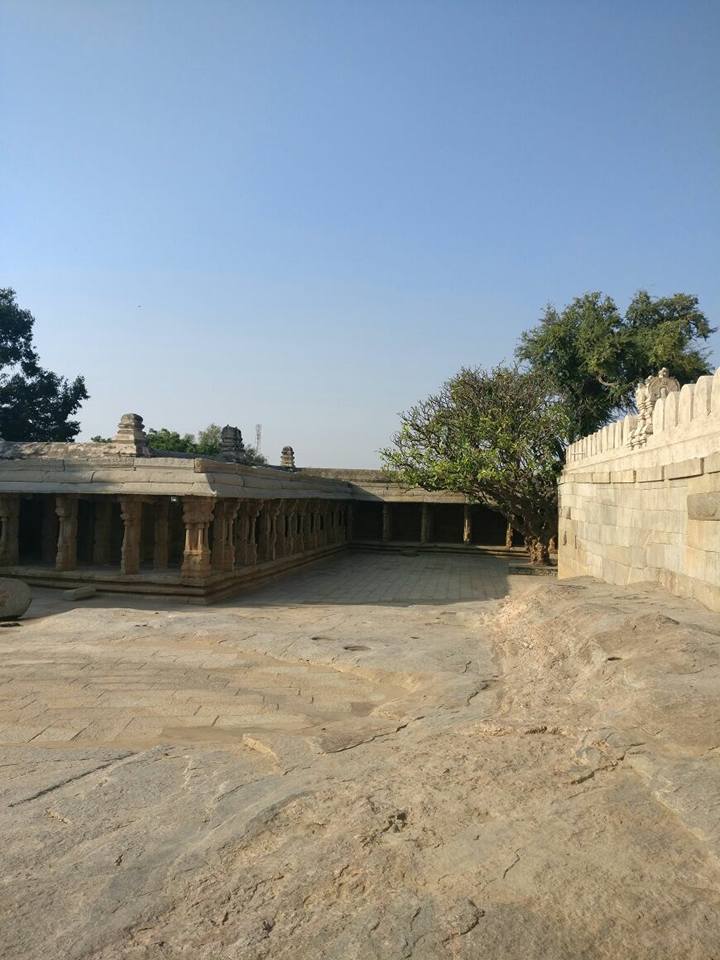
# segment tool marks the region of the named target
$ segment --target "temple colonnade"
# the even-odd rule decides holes
[[[57,571],[72,571],[82,566],[117,566],[121,575],[134,576],[149,568],[159,572],[178,568],[182,580],[204,580],[216,574],[230,574],[239,568],[266,563],[343,544],[350,538],[352,505],[346,501],[310,499],[251,499],[181,496],[96,495],[87,497],[75,494],[1,494],[0,499],[0,566],[7,567],[36,563],[54,566]]]

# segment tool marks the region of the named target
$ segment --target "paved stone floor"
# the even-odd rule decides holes
[[[718,712],[720,645],[716,615],[656,590],[508,575],[506,565],[489,557],[356,553],[330,559],[226,603],[203,607],[109,595],[70,604],[59,591],[39,591],[27,619],[0,629],[0,831],[3,843],[0,894],[0,960],[543,960],[712,960],[720,942],[720,722]]]
[[[315,637],[314,644],[327,647],[348,630],[348,617],[353,617],[351,642],[343,651],[358,654],[366,644],[357,642],[358,622],[348,606],[450,605],[505,596],[514,580],[517,591],[528,578],[508,578],[507,564],[494,558],[445,555],[356,553],[328,559],[210,609],[185,604],[108,594],[69,604],[60,591],[40,589],[26,619],[0,630],[0,650],[3,666],[0,682],[0,744],[129,744],[202,739],[212,741],[253,732],[304,732],[339,719],[347,712],[361,717],[398,692],[389,681],[379,683],[302,662],[282,663],[291,644]],[[372,635],[380,630],[381,613],[368,620]]]
[[[342,554],[325,562],[312,565],[304,570],[255,592],[250,602],[269,603],[326,603],[333,604],[421,603],[456,602],[495,599],[505,596],[509,591],[508,564],[501,560],[483,555],[465,556],[437,553],[422,553],[410,550],[407,555],[376,552]]]

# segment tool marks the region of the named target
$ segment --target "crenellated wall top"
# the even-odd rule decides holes
[[[615,460],[645,452],[658,451],[667,446],[700,444],[704,449],[703,438],[709,440],[711,448],[715,437],[720,435],[720,369],[713,375],[701,376],[696,382],[681,386],[664,371],[640,384],[637,393],[639,412],[612,423],[570,445],[566,453],[566,471],[607,460]]]

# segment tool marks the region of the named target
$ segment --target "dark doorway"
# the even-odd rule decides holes
[[[39,495],[29,496],[20,499],[19,526],[19,560],[21,564],[37,564],[42,562],[42,543],[43,521],[46,497]]]
[[[433,504],[429,507],[432,519],[431,524],[430,541],[437,543],[450,543],[457,544],[463,542],[464,520],[464,504]]]
[[[497,512],[483,505],[472,505],[472,543],[491,546],[504,546],[507,526],[505,518]]]
[[[391,513],[391,541],[420,542],[421,534],[421,522],[422,508],[421,504],[405,503],[393,503],[389,505]]]
[[[354,540],[380,540],[382,536],[382,506],[381,502],[357,501],[354,506],[352,535]]]
[[[77,553],[77,560],[79,564],[91,564],[93,560],[94,522],[94,503],[88,500],[80,499],[78,503]]]

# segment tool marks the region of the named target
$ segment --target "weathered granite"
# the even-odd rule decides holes
[[[32,601],[32,592],[28,584],[21,580],[8,578],[0,578],[0,620],[15,620],[23,616],[28,609]]]
[[[613,583],[624,584],[654,580],[678,595],[693,597],[715,610],[720,610],[720,526],[715,522],[720,485],[719,459],[720,441],[720,371],[677,390],[669,377],[654,377],[655,385],[643,402],[643,430],[605,429],[570,446],[560,483],[559,574],[561,578],[588,574]]]

